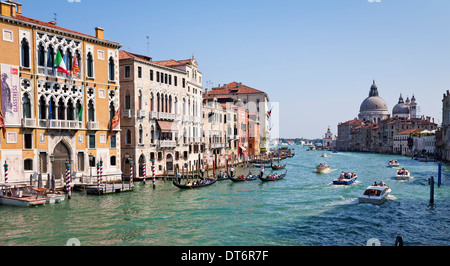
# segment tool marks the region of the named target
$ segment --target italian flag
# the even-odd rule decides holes
[[[65,74],[69,75],[69,71],[68,73],[67,68],[62,56],[59,50],[59,48],[57,54],[55,61],[55,68],[57,68],[57,72],[67,73]]]

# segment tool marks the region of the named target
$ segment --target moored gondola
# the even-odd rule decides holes
[[[286,177],[287,173],[287,169],[286,172],[280,175],[276,174],[277,173],[265,176],[267,177],[264,177],[260,175],[258,176],[261,181],[266,182],[277,181],[281,180]]]
[[[232,176],[228,177],[231,181],[236,182],[238,182],[253,181],[257,179],[259,175],[248,175],[246,176],[242,175],[237,177]]]
[[[280,170],[285,169],[285,168],[287,164],[281,165],[274,165],[272,164],[271,166],[272,170]]]
[[[181,189],[193,189],[208,186],[213,184],[217,182],[217,179],[210,180],[208,179],[204,179],[200,181],[189,181],[189,182],[185,184],[181,184],[179,183],[175,180],[173,180],[173,185]]]

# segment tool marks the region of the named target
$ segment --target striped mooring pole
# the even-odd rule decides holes
[[[70,165],[69,161],[66,161],[66,192],[68,196],[68,199],[71,199],[71,174]]]
[[[142,161],[143,166],[142,164],[143,170],[143,183],[146,184],[146,161],[144,157],[143,159],[143,163]]]
[[[97,169],[97,184],[98,190],[99,192],[101,188],[100,177],[100,164],[98,161],[96,165]]]
[[[5,177],[5,184],[8,184],[8,163],[7,165],[6,160],[4,165]]]
[[[103,183],[103,161],[101,158],[100,163],[100,184],[102,187]]]
[[[155,170],[155,161],[153,158],[152,163],[152,176],[153,184],[153,188],[155,188],[155,181],[156,177]]]
[[[130,186],[133,187],[133,161],[134,160],[130,159]]]

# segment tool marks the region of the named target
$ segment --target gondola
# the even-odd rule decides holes
[[[274,177],[271,175],[265,176],[267,177],[258,176],[261,181],[266,182],[277,181],[281,180],[286,177],[287,173],[287,170],[284,174],[278,175],[275,177]]]
[[[271,165],[272,170],[280,170],[285,169],[286,165],[287,164],[283,165]]]
[[[173,180],[173,185],[181,189],[193,189],[208,186],[213,184],[217,182],[217,179],[215,179],[207,181],[207,183],[195,185],[181,184],[179,183],[175,180]]]
[[[259,176],[260,175],[253,175],[243,176],[243,175],[236,177],[233,176],[235,175],[227,177],[232,181],[234,182],[238,182],[252,181],[256,180]]]

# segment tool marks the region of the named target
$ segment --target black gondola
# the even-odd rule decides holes
[[[205,181],[208,183],[197,184],[193,185],[195,184],[190,185],[186,184],[181,184],[177,182],[175,181],[177,180],[173,180],[173,185],[181,189],[193,189],[208,186],[213,184],[218,181],[216,180],[218,179],[212,179],[214,180]]]
[[[280,170],[285,169],[286,165],[287,164],[283,165],[271,165],[272,170]]]
[[[260,175],[252,175],[244,176],[242,175],[237,177],[231,176],[230,175],[229,179],[234,182],[239,182],[252,181],[256,180],[259,176]]]
[[[277,181],[281,180],[286,177],[287,173],[287,170],[284,174],[278,175],[274,174],[277,176],[274,177],[273,175],[269,175],[265,177],[259,176],[258,176],[261,181],[266,182]]]

